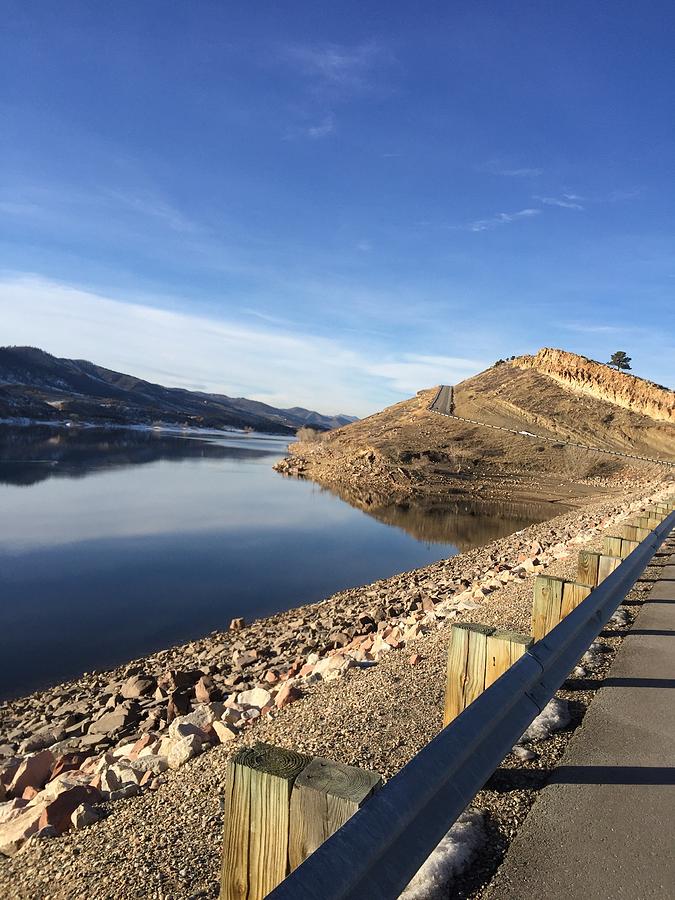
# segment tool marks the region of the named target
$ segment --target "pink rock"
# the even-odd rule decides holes
[[[222,699],[222,692],[215,684],[210,676],[202,676],[197,682],[195,686],[195,694],[196,700],[200,703],[208,703],[212,701],[217,701]]]
[[[63,772],[79,769],[91,755],[86,751],[77,751],[75,752],[67,753],[57,758],[51,770],[50,781]]]
[[[38,831],[40,819],[46,805],[39,803],[32,805],[27,805],[23,808],[15,808],[10,818],[0,824],[0,853],[9,856],[13,856],[29,838]]]
[[[15,798],[4,803],[0,807],[0,825],[4,824],[16,818],[23,809],[28,805],[29,801],[19,798]]]
[[[56,798],[48,802],[40,816],[38,826],[39,830],[49,825],[53,826],[58,834],[68,831],[72,825],[71,817],[74,812],[82,803],[94,803],[101,799],[100,793],[91,787],[81,786],[76,786],[59,794]]]
[[[422,658],[420,654],[418,653],[413,653],[409,659],[409,662],[411,666],[416,666],[420,662]]]
[[[27,786],[22,793],[21,798],[27,801],[33,800],[40,792],[35,788],[31,786]]]
[[[229,627],[229,631],[238,631],[245,627],[245,620],[242,616],[231,620]]]
[[[279,676],[277,672],[273,670],[268,670],[265,674],[264,681],[269,684],[276,684],[279,680]]]
[[[157,739],[154,735],[146,734],[136,741],[128,755],[128,759],[137,759],[141,751],[157,742]]]
[[[280,709],[299,699],[302,695],[300,689],[290,682],[286,682],[275,696],[275,706]]]
[[[51,773],[51,768],[54,762],[54,756],[50,749],[45,749],[24,758],[17,769],[8,791],[15,796],[21,796],[27,787],[32,787],[39,791],[45,785]]]

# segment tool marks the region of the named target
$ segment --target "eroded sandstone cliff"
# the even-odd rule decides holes
[[[567,387],[598,399],[605,400],[660,421],[675,422],[675,392],[623,372],[616,371],[607,366],[570,352],[552,348],[543,348],[534,356],[527,355],[518,357],[510,363],[515,367],[535,369]]]

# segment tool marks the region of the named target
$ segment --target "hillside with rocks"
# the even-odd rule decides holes
[[[0,420],[14,422],[24,420],[55,423],[67,421],[71,423],[129,425],[150,425],[163,424],[207,428],[239,428],[271,433],[292,434],[299,428],[307,425],[320,430],[335,428],[355,420],[352,416],[325,415],[299,407],[280,409],[250,399],[162,386],[82,360],[59,358],[34,347],[0,347]]]
[[[675,461],[675,430],[671,418],[675,393],[564,351],[544,349],[533,357],[520,357],[496,365],[454,387],[454,419],[430,410],[438,389],[422,390],[414,397],[325,436],[291,445],[289,457],[276,466],[279,472],[312,479],[332,489],[356,505],[372,509],[396,503],[440,503],[459,498],[572,500],[617,489],[624,484],[666,471],[665,466],[614,454],[637,455]],[[610,453],[575,446],[582,443]]]

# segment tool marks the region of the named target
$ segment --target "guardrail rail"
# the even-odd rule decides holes
[[[273,900],[395,900],[531,723],[551,699],[626,596],[675,525],[675,512],[671,512],[595,589],[554,628],[524,654],[340,828],[268,895]]]

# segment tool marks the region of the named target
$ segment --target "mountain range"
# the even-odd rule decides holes
[[[206,428],[234,427],[274,433],[294,433],[299,427],[308,426],[321,430],[328,430],[356,421],[355,417],[344,415],[326,415],[299,407],[280,409],[258,401],[164,386],[105,368],[88,361],[55,357],[37,347],[0,347],[0,420],[69,421],[95,424],[144,425],[166,424]]]

